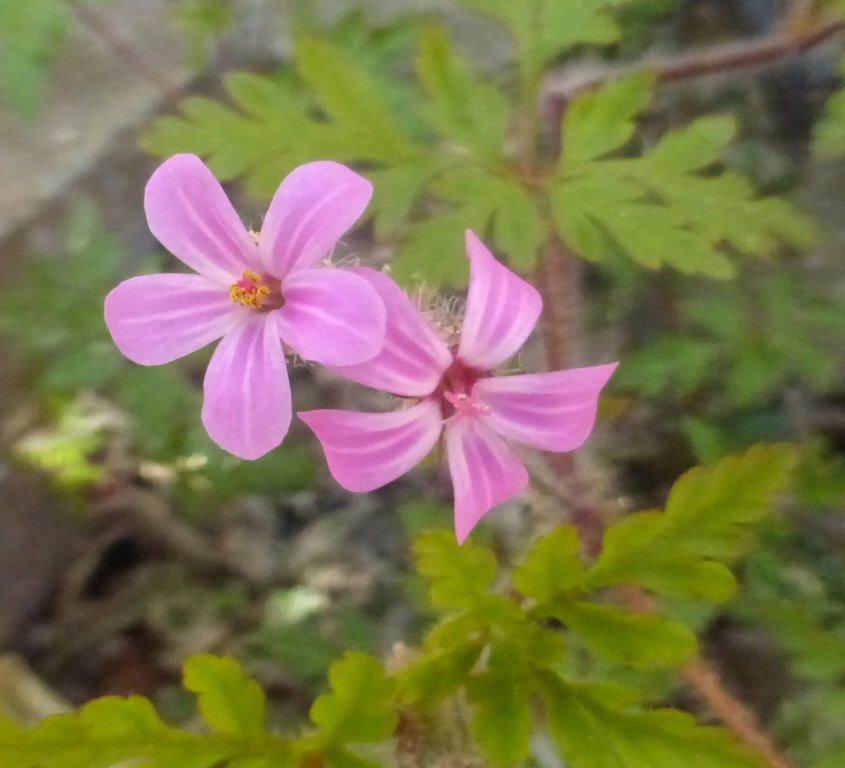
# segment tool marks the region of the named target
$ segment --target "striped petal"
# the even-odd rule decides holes
[[[589,436],[595,423],[599,394],[617,367],[616,363],[598,366],[546,373],[487,378],[479,380],[474,386],[473,397],[490,408],[484,419],[488,425],[507,438],[547,451],[565,452],[578,448]]]
[[[514,455],[501,438],[479,418],[458,418],[448,421],[446,427],[446,444],[449,468],[454,490],[455,516],[455,528],[458,542],[463,543],[480,520],[493,508],[526,490],[529,484],[528,474],[524,466]]]
[[[292,412],[290,387],[280,339],[270,314],[253,313],[227,334],[215,351],[205,375],[202,419],[210,437],[225,450],[240,458],[251,460],[259,458],[281,444],[289,428]]]
[[[542,299],[536,289],[497,261],[473,231],[466,231],[466,245],[470,263],[470,282],[465,315],[457,356],[469,366],[481,370],[490,370],[505,362],[521,348],[535,326],[542,308]]]
[[[192,274],[157,274],[134,277],[121,283],[106,296],[104,310],[106,324],[116,345],[124,355],[134,362],[144,365],[158,365],[173,361],[199,349],[221,337],[243,317],[246,310],[233,304],[227,292],[219,285],[200,275]]]
[[[369,387],[400,396],[423,397],[434,391],[446,370],[452,363],[452,355],[418,308],[398,285],[385,274],[365,267],[351,270],[370,284],[381,297],[387,312],[387,319],[384,346],[379,354],[363,364],[331,368],[338,375]]]
[[[226,287],[238,279],[244,270],[259,268],[257,247],[240,220],[223,189],[211,172],[196,155],[180,154],[165,161],[153,174],[146,187],[144,204],[149,228],[164,247],[193,270]]]
[[[386,485],[407,472],[417,464],[433,449],[442,431],[441,410],[433,400],[426,400],[408,409],[386,413],[365,413],[335,410],[318,410],[300,413],[299,417],[310,427],[322,444],[331,474],[340,485],[350,492],[367,492]]]
[[[276,314],[279,332],[286,343],[304,359],[328,365],[358,364],[371,359],[383,348],[387,313],[381,298],[366,280],[348,270],[325,268],[300,269],[290,274],[281,284],[284,304]]]
[[[299,166],[285,178],[275,194],[263,223],[260,240],[260,255],[265,270],[280,279],[295,270],[313,266],[315,262],[328,256],[340,238],[362,215],[372,197],[372,183],[337,162],[319,161]]]

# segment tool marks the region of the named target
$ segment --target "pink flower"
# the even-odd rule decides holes
[[[388,276],[363,267],[356,271],[380,293],[389,314],[384,350],[367,364],[333,368],[341,375],[365,385],[417,401],[410,407],[390,413],[364,413],[323,409],[298,414],[320,439],[332,474],[339,484],[351,492],[366,492],[381,487],[410,470],[434,449],[444,431],[447,457],[455,495],[455,524],[458,541],[462,543],[487,511],[527,489],[528,472],[505,441],[510,440],[548,451],[565,452],[578,448],[590,435],[595,421],[599,393],[616,368],[617,363],[543,374],[495,376],[490,372],[514,355],[529,337],[540,315],[542,302],[538,291],[498,262],[473,232],[466,232],[471,278],[463,326],[457,348],[450,350],[409,299]]]
[[[160,243],[196,273],[157,274],[135,277],[118,285],[105,299],[105,320],[116,345],[130,360],[143,365],[159,365],[178,359],[222,337],[205,374],[202,419],[211,438],[228,452],[245,459],[257,459],[280,444],[288,430],[293,412],[282,341],[304,359],[331,365],[358,364],[374,357],[384,344],[385,308],[378,294],[362,276],[343,269],[315,268],[364,211],[372,195],[372,184],[347,168],[334,162],[314,162],[295,169],[281,184],[270,205],[259,236],[247,232],[219,183],[196,155],[176,155],[161,165],[146,184],[145,207],[149,228]]]

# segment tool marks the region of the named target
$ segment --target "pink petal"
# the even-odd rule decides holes
[[[458,542],[463,543],[480,520],[489,510],[524,491],[530,485],[527,470],[496,433],[477,418],[457,418],[446,422],[446,443],[449,468],[454,489],[455,505],[455,525]]]
[[[364,279],[376,290],[384,303],[387,313],[386,335],[383,348],[374,358],[362,364],[332,368],[337,374],[364,385],[400,396],[417,397],[425,396],[434,391],[446,369],[452,364],[452,355],[418,308],[394,281],[383,273],[363,267],[350,270]]]
[[[479,380],[473,390],[473,396],[488,406],[491,411],[483,418],[487,424],[505,437],[545,450],[562,452],[576,449],[588,438],[595,422],[599,394],[617,367],[616,363],[548,373],[488,378]]]
[[[286,343],[305,359],[328,365],[344,365],[360,363],[373,358],[381,349],[384,343],[386,316],[384,305],[375,289],[363,278],[347,270],[327,268],[299,269],[288,275],[282,285],[284,305],[277,313],[279,332]]]
[[[245,310],[234,305],[224,289],[201,275],[189,274],[157,274],[136,277],[122,282],[108,294],[105,300],[105,321],[116,345],[124,355],[134,362],[144,365],[157,365],[170,362],[197,350],[222,336],[242,317]]]
[[[204,385],[203,422],[212,440],[229,452],[243,459],[257,459],[278,446],[288,431],[292,414],[290,387],[280,341],[271,314],[254,313],[226,335],[215,351],[206,373]]]
[[[459,358],[468,365],[480,370],[489,370],[503,363],[520,349],[534,328],[542,308],[542,300],[537,290],[497,261],[477,236],[469,229],[466,234],[466,245],[470,263],[470,283],[465,315],[458,353]]]
[[[247,232],[218,181],[198,157],[188,154],[179,154],[165,161],[153,174],[145,189],[145,210],[150,230],[166,249],[194,270],[217,282],[228,286],[240,277],[244,269],[258,267],[257,247]]]
[[[283,180],[270,205],[261,231],[260,248],[262,262],[267,271],[280,278],[294,270],[311,266],[320,259],[328,256],[340,238],[360,217],[368,205],[372,195],[372,184],[345,166],[334,162],[321,161],[299,166]]]
[[[350,492],[367,492],[383,486],[407,472],[422,460],[435,446],[442,430],[441,410],[434,400],[425,400],[410,408],[387,413],[365,413],[335,410],[316,410],[297,414],[313,430],[323,446],[331,474],[340,485]]]

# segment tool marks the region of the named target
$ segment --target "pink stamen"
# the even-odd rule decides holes
[[[485,415],[490,412],[489,406],[473,398],[469,395],[462,393],[455,394],[449,391],[445,391],[442,396],[454,407],[454,417],[477,417]]]

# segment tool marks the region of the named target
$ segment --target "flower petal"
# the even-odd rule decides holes
[[[204,385],[203,422],[212,440],[229,452],[243,459],[257,459],[279,445],[288,431],[292,414],[290,387],[281,344],[271,315],[255,313],[227,334],[216,349],[206,373]]]
[[[458,542],[463,543],[480,520],[489,510],[524,491],[529,486],[529,478],[526,469],[497,434],[477,418],[458,418],[446,422],[446,443],[449,468],[454,489],[455,505],[455,526]]]
[[[228,286],[240,277],[244,269],[258,267],[257,247],[243,225],[218,181],[198,157],[188,154],[179,154],[165,161],[152,175],[145,189],[145,210],[150,230],[166,249],[194,270],[217,282]]]
[[[383,302],[373,287],[361,277],[347,270],[327,268],[300,269],[286,277],[282,285],[284,305],[276,314],[279,332],[286,343],[305,359],[328,365],[344,365],[361,363],[374,357],[384,345],[386,314]]]
[[[296,269],[308,267],[331,252],[340,238],[364,212],[372,196],[372,183],[337,162],[319,161],[299,166],[284,179],[271,202],[262,228],[259,248],[264,269],[280,279]]]
[[[418,308],[401,288],[387,275],[364,266],[351,270],[369,283],[378,293],[384,303],[387,313],[384,347],[374,358],[358,365],[331,368],[338,375],[367,386],[400,396],[421,397],[433,393],[446,369],[452,364],[452,355]]]
[[[617,367],[616,363],[604,365],[547,373],[488,378],[479,380],[473,390],[473,395],[490,408],[490,413],[483,417],[486,423],[505,437],[545,450],[562,452],[576,449],[589,437],[595,421],[599,394]]]
[[[432,400],[425,400],[411,408],[387,413],[365,413],[336,410],[317,410],[299,413],[299,417],[312,429],[322,444],[331,474],[340,485],[350,492],[367,492],[383,486],[409,471],[433,449],[442,431],[442,419],[439,406]]]
[[[144,365],[157,365],[173,361],[199,349],[224,335],[243,315],[244,310],[234,305],[225,290],[201,275],[189,274],[157,274],[136,277],[122,282],[107,295],[104,308],[105,320],[114,342],[123,354],[134,362]]]
[[[469,229],[466,234],[466,245],[470,263],[470,283],[458,355],[467,365],[482,370],[489,370],[503,363],[520,349],[534,328],[542,308],[542,299],[536,289],[497,261],[477,236]]]

